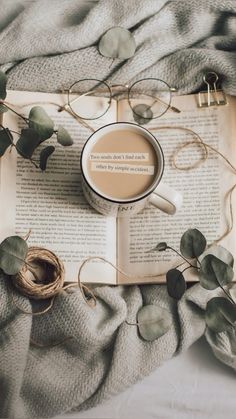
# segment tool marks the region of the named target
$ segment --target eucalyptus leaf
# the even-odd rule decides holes
[[[41,140],[41,142],[51,137],[54,131],[54,123],[43,108],[39,106],[35,106],[30,110],[29,119],[29,127],[35,130],[38,134]]]
[[[0,72],[0,99],[3,100],[5,99],[7,94],[6,89],[7,81],[7,77],[5,73],[1,71]]]
[[[4,129],[0,130],[0,157],[2,157],[6,151],[9,146],[12,145],[13,141],[13,138],[11,133],[7,127],[6,129]]]
[[[165,251],[168,247],[168,246],[166,242],[161,242],[157,244],[157,246],[152,250],[160,251],[158,252]]]
[[[18,273],[22,267],[28,251],[28,246],[25,240],[18,236],[10,236],[3,241],[0,245],[0,267],[6,274],[10,275],[14,275]]]
[[[151,121],[153,117],[153,113],[150,107],[150,105],[142,104],[136,104],[132,109],[133,113],[133,117],[136,122],[141,125],[144,125],[150,122],[150,119]]]
[[[235,327],[236,319],[236,306],[229,300],[225,298],[221,297],[215,297],[208,301],[206,309],[205,317],[206,323],[209,328],[215,332],[220,332],[227,331]]]
[[[170,329],[172,322],[171,315],[169,311],[165,309],[155,305],[146,305],[139,310],[137,317],[139,332],[143,339],[148,341],[152,341],[160,337],[166,333]]]
[[[202,287],[206,289],[211,290],[218,288],[219,286],[223,286],[231,282],[233,278],[234,274],[232,267],[216,257],[215,255],[208,254],[202,260],[199,272],[200,283]]]
[[[187,258],[192,258],[199,257],[204,251],[206,247],[206,240],[202,233],[199,230],[195,229],[188,229],[183,235],[181,239],[180,246],[180,250],[183,256]]]
[[[0,114],[7,112],[8,110],[7,106],[3,105],[5,104],[0,103]]]
[[[169,296],[177,300],[180,300],[184,294],[186,290],[186,283],[183,275],[182,272],[177,269],[172,269],[167,272],[166,277],[167,285],[167,289]]]
[[[134,38],[131,32],[125,28],[119,27],[113,27],[106,32],[101,38],[98,46],[100,54],[106,57],[117,59],[115,58],[122,59],[127,59],[133,56],[136,50],[136,46]]]
[[[73,141],[69,133],[64,127],[60,126],[59,125],[57,132],[57,142],[63,146],[71,146],[73,143]]]
[[[199,259],[200,263],[206,255],[211,254],[215,256],[219,259],[221,260],[232,267],[233,267],[234,263],[234,259],[232,254],[226,249],[220,245],[212,245],[207,249],[200,255]]]
[[[147,251],[146,253],[156,252],[156,251],[160,252],[165,251],[168,247],[167,243],[165,242],[161,242],[157,244],[156,247],[153,248]]]
[[[19,138],[16,144],[16,148],[19,153],[23,157],[28,159],[31,158],[35,150],[38,146],[40,144],[41,140],[38,134],[34,129],[30,128],[25,128],[21,130],[21,133]]]
[[[42,150],[40,154],[40,163],[39,165],[41,170],[44,171],[46,170],[47,164],[48,159],[55,150],[55,147],[50,145],[42,149]]]

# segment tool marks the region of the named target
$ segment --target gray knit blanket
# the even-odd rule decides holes
[[[59,295],[52,310],[43,316],[33,317],[21,313],[12,303],[12,298],[6,286],[6,277],[0,276],[0,416],[20,419],[50,417],[63,412],[90,408],[128,387],[147,375],[167,359],[184,350],[205,333],[210,348],[222,362],[236,369],[236,346],[230,333],[216,334],[205,328],[204,313],[207,301],[214,295],[197,285],[190,288],[178,304],[167,295],[166,287],[153,285],[121,287],[102,286],[95,288],[98,303],[93,310],[83,300],[79,290]],[[74,0],[52,0],[18,1],[0,0],[0,69],[8,72],[10,89],[56,91],[81,78],[89,76],[125,83],[143,76],[156,76],[179,88],[182,93],[192,92],[200,88],[203,74],[210,69],[222,76],[223,86],[227,93],[236,94],[236,1],[222,0],[101,0],[97,2]],[[156,304],[169,310],[173,316],[172,326],[168,333],[153,342],[146,342],[140,338],[135,327],[128,326],[125,320],[134,321],[141,305]],[[113,61],[100,55],[96,44],[103,33],[112,26],[121,26],[133,31],[137,46],[136,54],[127,61]],[[32,307],[25,297],[18,297],[21,304],[27,311]],[[75,337],[57,346],[50,345],[67,336]],[[30,339],[43,343],[45,347],[38,347],[30,344]]]

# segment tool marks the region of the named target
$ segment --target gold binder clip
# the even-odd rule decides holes
[[[200,108],[205,107],[218,106],[222,106],[227,104],[227,98],[223,90],[219,89],[217,89],[217,83],[219,79],[218,75],[214,72],[208,72],[207,74],[203,76],[204,83],[208,86],[206,91],[202,91],[198,93],[198,105]]]

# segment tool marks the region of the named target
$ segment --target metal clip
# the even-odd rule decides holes
[[[227,104],[227,98],[223,90],[219,89],[217,89],[217,83],[219,79],[218,75],[214,72],[208,72],[207,74],[203,76],[204,83],[208,86],[206,91],[202,91],[198,93],[198,105],[200,108],[205,107],[218,106],[222,106]]]

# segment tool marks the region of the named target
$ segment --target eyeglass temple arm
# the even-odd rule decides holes
[[[76,114],[72,112],[70,108],[68,110],[68,108],[64,106],[64,110],[70,114],[73,118],[86,128],[87,128],[93,132],[95,132],[95,129],[84,120],[83,119],[78,117]],[[60,110],[57,111],[60,112]]]
[[[145,95],[151,97],[155,99],[155,100],[149,107],[149,109],[152,108],[152,107],[157,101],[167,106],[168,106],[168,104],[159,98],[155,96],[148,94],[145,93]],[[181,113],[181,110],[173,106],[169,105],[169,108],[176,113]]]
[[[147,94],[145,95],[153,98],[155,99],[155,100],[152,105],[151,104],[149,108],[151,108],[154,104],[157,100],[158,101],[166,106],[168,106],[168,104],[160,99],[160,98],[157,97],[152,95]],[[181,110],[173,106],[169,105],[169,108],[173,111],[177,113],[181,113]],[[115,88],[121,86],[128,88],[128,85],[116,84],[115,84],[110,87]],[[176,89],[174,88],[170,88],[171,91],[176,91]]]
[[[69,103],[66,104],[62,106],[58,109],[58,112],[61,112],[69,107],[69,106],[77,101],[78,100],[82,97],[83,97],[89,94],[98,91],[96,90],[91,90],[87,92],[86,92],[82,94],[81,94],[77,97],[71,101],[70,100],[70,105],[69,104]]]

